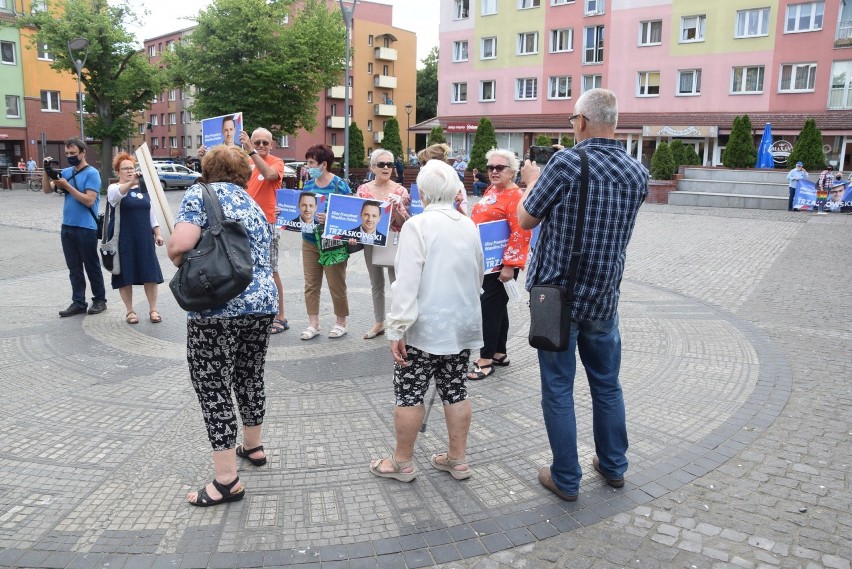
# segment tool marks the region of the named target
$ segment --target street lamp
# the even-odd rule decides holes
[[[351,55],[351,32],[355,9],[357,5],[358,0],[352,0],[351,6],[344,5],[344,0],[339,0],[346,31],[345,40],[345,61],[344,94],[344,178],[348,183],[349,177],[349,126],[351,118],[349,115],[350,93],[349,79],[351,63],[350,59]]]
[[[410,138],[410,117],[413,107],[412,103],[408,103],[404,106],[407,116],[407,147],[409,152],[411,151]]]
[[[84,136],[83,113],[81,82],[81,73],[87,58],[90,42],[86,38],[78,37],[69,41],[67,45],[70,57],[74,64],[77,73],[78,91],[78,106],[80,125],[80,136],[81,140],[85,140]],[[74,57],[73,52],[82,52],[83,52],[82,60]]]

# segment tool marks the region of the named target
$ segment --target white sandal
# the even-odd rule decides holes
[[[301,340],[310,340],[314,338],[320,334],[319,330],[309,325],[300,335]]]
[[[348,333],[345,327],[339,325],[335,325],[328,334],[328,338],[333,339],[341,338]]]

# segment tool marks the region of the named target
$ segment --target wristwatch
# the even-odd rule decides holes
[[[251,157],[258,153],[257,152],[256,150],[251,150],[248,154],[249,157]]]

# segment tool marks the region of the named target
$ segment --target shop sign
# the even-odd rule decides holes
[[[448,123],[445,132],[475,132],[478,127],[478,123]]]
[[[664,125],[662,126],[643,126],[643,136],[677,137],[682,138],[715,138],[718,134],[718,126],[672,126]]]

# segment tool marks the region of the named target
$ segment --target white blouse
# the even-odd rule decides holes
[[[126,195],[122,195],[119,188],[120,184],[118,183],[108,185],[107,196],[108,203],[114,207],[119,207],[119,204]],[[159,222],[152,206],[149,210],[149,220],[152,229],[159,226]]]
[[[392,285],[393,301],[388,315],[387,336],[391,341],[405,338],[406,344],[435,355],[455,355],[465,349],[477,349],[483,346],[480,295],[484,272],[483,254],[478,230],[471,219],[461,214],[450,205],[429,204],[422,214],[411,217],[402,227],[395,263],[396,280]]]

